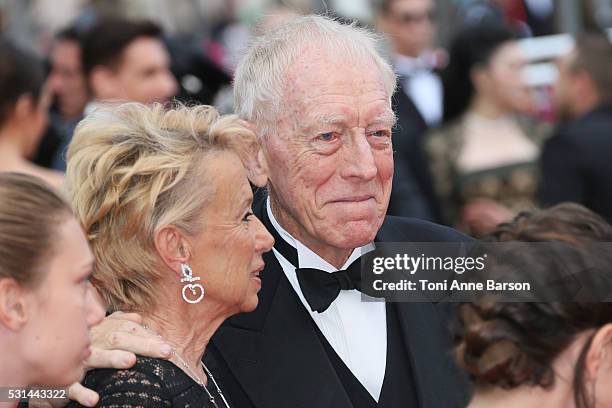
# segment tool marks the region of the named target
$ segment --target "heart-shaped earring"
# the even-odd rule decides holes
[[[194,304],[199,303],[203,299],[204,295],[204,287],[200,284],[185,284],[182,290],[182,296],[186,303]],[[198,288],[200,292],[197,298],[191,299],[187,294],[188,288],[190,291],[192,296],[196,296],[197,290]]]
[[[192,282],[201,280],[199,277],[194,277],[191,267],[187,264],[181,263],[181,271],[183,276],[180,281],[183,282],[189,282],[183,286],[182,292],[182,296],[185,302],[192,304],[199,303],[203,298],[205,293],[204,288],[200,283],[196,284],[192,283]],[[192,293],[189,297],[187,290],[188,290]],[[198,289],[199,291],[199,295],[197,295]]]

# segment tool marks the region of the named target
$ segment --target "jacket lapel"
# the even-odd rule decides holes
[[[400,323],[401,334],[410,360],[410,364],[415,383],[415,389],[420,408],[463,408],[466,404],[467,377],[457,369],[450,354],[452,348],[449,318],[442,309],[443,305],[426,302],[398,302],[389,305],[396,307]],[[419,238],[408,235],[416,232],[395,228],[393,217],[387,217],[376,237],[374,242],[411,242]],[[461,379],[465,380],[465,388],[458,388],[461,383]],[[440,382],[446,379],[452,379],[450,383]],[[439,391],[445,388],[445,392]],[[421,237],[424,241],[429,240]]]
[[[456,366],[450,353],[452,349],[450,342],[451,335],[445,326],[446,320],[438,305],[431,303],[396,303],[403,339],[407,349],[414,378],[420,408],[457,407],[465,407],[467,400],[467,377]],[[461,388],[462,380],[466,381]],[[445,392],[439,392],[442,388]]]
[[[312,320],[292,288],[274,254],[272,250],[263,256],[266,266],[261,273],[262,288],[259,294],[259,305],[254,312],[235,316],[228,320],[215,334],[214,343],[228,365],[230,370],[251,400],[256,408],[285,408],[289,405],[293,408],[351,408],[350,401],[316,334]],[[261,219],[266,216],[261,212],[266,210],[258,206],[253,211]]]

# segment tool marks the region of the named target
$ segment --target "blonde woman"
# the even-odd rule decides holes
[[[172,348],[170,360],[138,356],[134,367],[122,370],[94,370],[88,373],[83,384],[99,393],[98,407],[123,406],[183,407],[188,406],[226,408],[232,405],[223,394],[222,385],[202,362],[208,341],[225,319],[234,314],[255,310],[261,285],[259,274],[263,267],[262,254],[271,249],[274,240],[251,211],[252,195],[245,165],[256,146],[255,135],[232,117],[220,117],[213,107],[178,108],[167,111],[160,105],[149,107],[135,103],[95,111],[80,123],[68,151],[67,188],[78,219],[84,227],[97,260],[92,281],[113,311],[136,312],[142,316],[145,330],[158,336]]]
[[[29,175],[14,173],[0,173],[0,386],[4,387],[4,394],[0,402],[0,407],[11,406],[4,398],[14,400],[27,396],[26,387],[30,385],[45,387],[42,396],[56,399],[67,396],[62,390],[50,391],[51,387],[64,388],[83,377],[85,367],[84,360],[91,354],[89,329],[104,317],[104,310],[94,299],[89,280],[93,263],[93,257],[82,230],[74,218],[67,203],[39,179]]]

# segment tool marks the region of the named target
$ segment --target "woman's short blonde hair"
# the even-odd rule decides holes
[[[155,252],[154,239],[155,231],[165,225],[173,224],[188,234],[197,234],[202,225],[196,221],[197,216],[211,198],[213,191],[206,189],[206,169],[204,157],[212,152],[228,150],[237,153],[243,161],[256,145],[255,135],[234,116],[221,117],[212,106],[187,107],[181,106],[168,110],[158,104],[151,107],[136,103],[127,103],[118,106],[101,108],[88,115],[77,127],[68,151],[66,181],[67,192],[77,218],[85,230],[96,259],[93,281],[112,309],[137,310],[154,303],[155,282],[160,276],[159,259]]]

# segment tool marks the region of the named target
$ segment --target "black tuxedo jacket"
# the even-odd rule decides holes
[[[565,201],[570,201],[582,204],[606,218],[608,222],[612,221],[612,105],[599,107],[562,129],[547,141],[542,151],[541,162],[542,180],[539,193],[540,202],[545,205],[552,205]]]
[[[428,126],[413,102],[403,88],[403,81],[400,80],[392,99],[393,109],[397,118],[397,122],[393,132],[394,168],[393,185],[389,207],[388,214],[405,217],[415,217],[437,222],[441,221],[441,212],[437,197],[433,188],[433,183],[424,147],[424,139]]]
[[[351,408],[351,403],[315,331],[311,318],[291,286],[274,254],[271,250],[263,256],[267,267],[261,272],[262,286],[259,296],[259,305],[254,312],[234,316],[224,323],[213,337],[207,349],[205,361],[211,370],[220,376],[223,388],[235,408]],[[451,358],[451,340],[448,310],[443,306],[430,303],[403,303],[397,308],[403,337],[415,381],[414,387],[421,408],[439,408],[466,407],[468,389],[466,378],[456,367]],[[387,217],[377,236],[377,241],[412,241],[416,242],[461,241],[470,239],[449,228],[414,219]],[[259,217],[265,209],[265,199],[254,205],[254,213]]]

